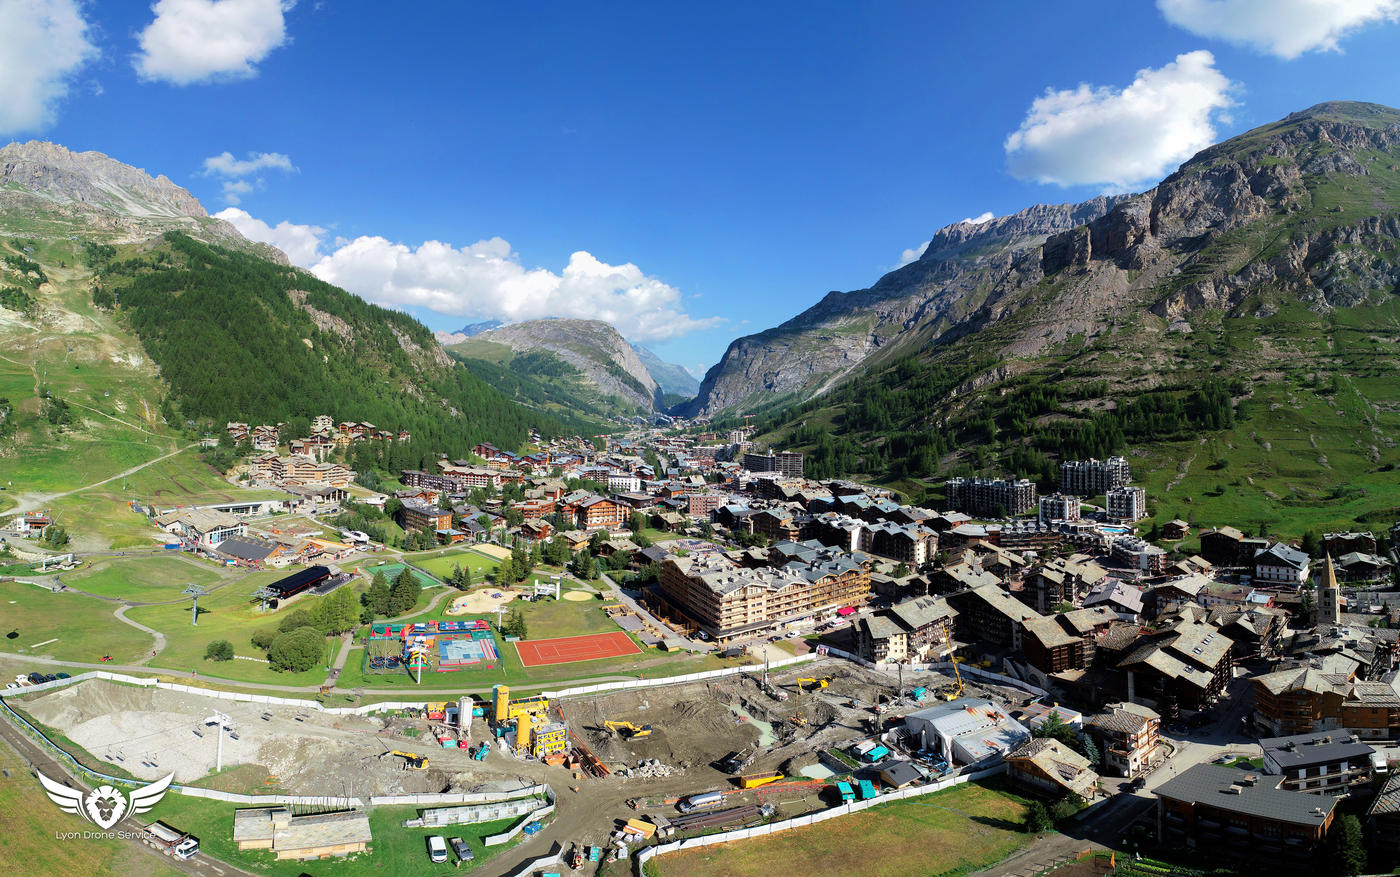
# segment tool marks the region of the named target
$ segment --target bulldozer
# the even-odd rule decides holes
[[[409,770],[423,770],[427,769],[429,762],[429,757],[403,751],[396,750],[388,752],[382,753],[381,758],[385,755],[391,755],[400,757],[405,760],[404,769]]]
[[[637,739],[649,736],[653,730],[650,725],[637,726],[627,721],[604,721],[604,728],[618,732],[624,739]]]

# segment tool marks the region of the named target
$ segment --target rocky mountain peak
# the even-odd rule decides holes
[[[57,202],[76,204],[134,217],[183,217],[206,218],[208,214],[196,198],[163,175],[152,177],[142,169],[132,167],[97,151],[74,152],[58,144],[40,141],[12,143],[0,149],[0,186],[10,185]]]

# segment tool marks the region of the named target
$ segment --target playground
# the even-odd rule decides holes
[[[407,624],[374,624],[366,645],[363,670],[368,674],[397,673],[406,669],[411,672],[420,668],[432,672],[444,672],[481,667],[493,670],[502,663],[489,623],[484,620],[469,621],[431,621]]]
[[[619,632],[541,640],[522,641],[515,643],[522,665],[528,667],[577,662],[635,654],[641,651],[626,634]]]

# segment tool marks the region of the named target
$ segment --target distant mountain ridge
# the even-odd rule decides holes
[[[664,394],[691,397],[695,395],[699,387],[699,381],[689,370],[682,366],[664,361],[656,354],[644,346],[633,344],[633,348]]]

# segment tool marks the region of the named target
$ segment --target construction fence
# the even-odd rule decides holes
[[[384,701],[357,707],[325,707],[319,701],[221,690],[161,681],[151,677],[139,677],[99,670],[93,670],[64,679],[27,686],[14,694],[21,696],[47,691],[91,679],[97,679],[142,687],[154,687],[166,690],[231,701],[294,707],[334,715],[362,715],[396,709],[421,708],[434,698],[412,701]],[[719,678],[759,670],[761,665],[745,665],[689,674],[590,685],[540,693],[552,699],[564,699],[614,691],[655,687]],[[810,654],[769,662],[769,669],[789,666],[814,660],[817,656]]]
[[[1004,772],[1006,765],[1000,764],[994,767],[941,780],[934,783],[889,792],[872,799],[850,802],[818,812],[774,823],[666,843],[639,850],[633,857],[636,877],[642,877],[645,863],[656,856],[678,851],[756,838],[797,828],[818,824],[830,819],[862,811],[882,804],[936,793],[970,781],[986,778]]]

